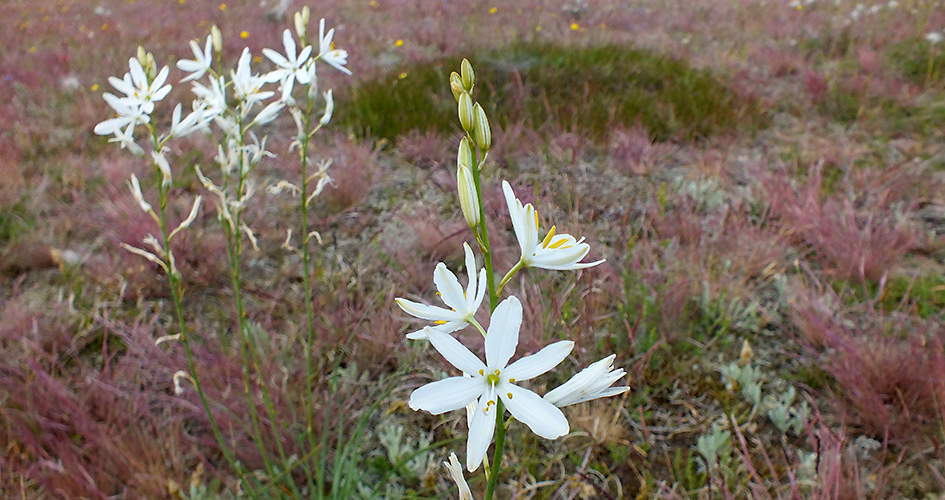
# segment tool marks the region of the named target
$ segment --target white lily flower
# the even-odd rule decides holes
[[[103,98],[115,112],[117,116],[103,121],[96,125],[93,131],[98,135],[105,135],[118,134],[125,128],[130,126],[132,130],[138,124],[150,122],[150,116],[142,111],[142,108],[137,101],[126,98],[120,98],[110,93],[104,93]]]
[[[443,462],[443,464],[447,469],[452,479],[456,483],[459,493],[459,500],[474,500],[470,489],[464,477],[461,464],[459,462],[455,453],[451,452],[449,459],[449,462]]]
[[[610,387],[614,383],[625,375],[625,371],[621,369],[614,370],[612,365],[616,355],[611,355],[590,365],[557,388],[545,394],[543,399],[558,407],[563,407],[590,400],[622,394],[630,389],[628,386]]]
[[[211,78],[209,87],[203,85],[197,82],[193,82],[192,89],[200,102],[206,106],[206,114],[208,119],[221,115],[227,110],[226,95],[225,91],[226,87],[225,79],[222,75],[217,78]]]
[[[199,130],[206,130],[212,115],[208,118],[206,103],[199,101],[194,101],[192,112],[181,120],[182,106],[179,102],[172,113],[172,122],[171,126],[170,137],[183,137]]]
[[[561,410],[531,391],[518,386],[516,382],[529,380],[549,371],[566,358],[573,348],[572,341],[559,341],[544,348],[534,355],[523,357],[512,364],[508,364],[517,346],[522,317],[522,305],[516,297],[510,296],[495,309],[485,340],[485,364],[452,336],[432,328],[427,328],[427,335],[434,348],[454,366],[472,377],[456,376],[421,386],[410,395],[409,406],[415,410],[425,410],[434,415],[464,408],[471,403],[478,400],[475,411],[469,423],[470,428],[467,445],[467,469],[472,472],[478,468],[491,442],[495,430],[497,397],[502,401],[514,418],[522,422],[538,435],[547,439],[555,439],[569,433],[569,424]]]
[[[304,85],[310,83],[312,75],[306,68],[306,63],[312,51],[312,46],[306,46],[296,55],[297,46],[290,30],[286,29],[283,34],[283,42],[286,54],[285,56],[271,49],[266,48],[262,50],[264,55],[272,61],[279,69],[270,72],[265,79],[270,82],[282,81],[282,101],[286,100],[290,97],[295,80]]]
[[[437,290],[443,301],[450,309],[427,305],[401,298],[396,299],[397,304],[407,313],[419,318],[437,322],[437,330],[444,333],[450,333],[461,329],[472,323],[482,330],[476,321],[475,316],[484,298],[487,287],[486,269],[481,269],[477,278],[475,257],[468,244],[464,243],[465,259],[468,278],[467,289],[463,290],[456,276],[442,262],[437,265],[434,274],[434,280]],[[408,339],[420,340],[427,338],[426,328],[407,334]]]
[[[172,175],[168,160],[166,158],[163,151],[152,151],[151,155],[155,166],[162,174],[162,184],[165,188],[171,186]]]
[[[330,29],[326,36],[325,31],[325,19],[321,18],[319,28],[319,52],[318,57],[333,67],[342,72],[351,75],[351,71],[345,68],[347,55],[346,50],[336,49],[332,49],[332,40],[334,32],[334,28]]]
[[[121,149],[126,149],[126,148],[136,156],[141,156],[145,153],[141,147],[137,145],[134,139],[134,124],[130,124],[123,130],[119,129],[115,131],[114,136],[109,142],[116,142],[120,144]]]
[[[274,93],[271,91],[263,91],[262,88],[266,81],[257,75],[252,74],[250,68],[251,54],[248,48],[244,48],[238,63],[236,71],[231,73],[231,77],[236,95],[242,102],[250,106],[255,103],[271,97]],[[244,111],[248,111],[248,106]]]
[[[503,188],[514,229],[522,253],[519,263],[513,268],[534,267],[552,270],[576,270],[595,266],[604,263],[604,259],[593,262],[579,262],[586,256],[590,249],[589,244],[583,243],[584,238],[577,240],[569,234],[555,234],[555,227],[551,228],[543,240],[539,241],[538,228],[538,213],[531,204],[523,205],[521,201],[515,197],[511,187],[507,181],[503,181]]]
[[[115,77],[109,77],[109,81],[113,87],[126,95],[125,99],[131,100],[139,104],[142,112],[149,114],[153,112],[154,102],[162,100],[171,90],[171,85],[163,85],[170,71],[167,66],[163,67],[153,81],[149,82],[147,75],[140,62],[137,58],[131,58],[129,62],[130,72],[125,74],[123,80]]]
[[[178,60],[176,64],[177,68],[182,71],[192,73],[180,81],[181,83],[201,78],[211,67],[212,59],[212,36],[208,35],[203,51],[202,52],[196,41],[192,40],[188,43],[196,59],[190,60],[186,59]]]

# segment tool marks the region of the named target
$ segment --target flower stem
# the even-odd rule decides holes
[[[479,204],[480,215],[480,219],[478,239],[480,243],[480,249],[483,253],[484,260],[487,276],[487,285],[489,293],[490,309],[490,314],[494,311],[498,304],[498,295],[496,291],[495,279],[493,271],[491,248],[488,235],[487,223],[484,206],[481,185],[481,165],[478,159],[478,145],[474,151],[473,166],[472,171],[474,182]],[[471,144],[474,143],[473,138],[467,134],[467,138]]]
[[[500,295],[504,289],[505,286],[516,273],[520,270],[525,267],[521,260],[514,266],[513,266],[503,278],[498,286],[497,292],[496,293]]]

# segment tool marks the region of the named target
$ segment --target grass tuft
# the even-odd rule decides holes
[[[501,51],[483,53],[472,59],[480,83],[473,94],[502,128],[523,124],[530,129],[560,131],[579,130],[596,139],[606,139],[612,127],[643,126],[654,140],[702,138],[741,125],[759,125],[763,123],[762,109],[752,100],[739,97],[707,71],[695,69],[682,61],[641,49],[612,45],[584,48],[542,44],[518,44]],[[359,135],[394,140],[413,131],[454,134],[458,126],[454,117],[456,104],[449,90],[448,69],[459,65],[455,57],[449,57],[395,71],[354,89],[349,101],[338,106],[344,125]]]

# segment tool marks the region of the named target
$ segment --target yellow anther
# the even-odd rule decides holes
[[[535,222],[536,229],[538,227],[539,223],[537,210],[534,210]]]
[[[515,379],[514,378],[510,378],[509,381],[511,383],[515,383]]]
[[[479,372],[479,373],[482,377],[484,374],[484,370],[480,369]]]
[[[542,247],[544,248],[548,248],[548,246],[551,242],[555,234],[555,232],[556,226],[552,226],[552,228],[551,228],[542,242]],[[557,248],[554,246],[552,246],[552,248]]]
[[[437,320],[433,322],[438,325],[442,325],[447,323],[447,321],[443,320]]]
[[[509,392],[508,394],[507,392],[507,397],[510,399],[512,399],[513,396],[511,392]]]
[[[565,248],[569,248],[572,246],[570,245],[566,246],[562,246],[567,242],[567,239],[563,238],[550,246],[551,249]]]
[[[497,377],[500,373],[500,370],[499,369],[495,369],[494,373]]]

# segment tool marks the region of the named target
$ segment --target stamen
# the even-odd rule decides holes
[[[556,227],[552,226],[548,233],[542,242],[542,247],[544,248],[548,248],[549,242],[550,244],[555,234],[555,231]],[[552,248],[557,248],[554,246],[552,246]]]
[[[500,371],[499,369],[495,369],[494,373],[496,376],[500,375]]]
[[[536,230],[539,224],[538,215],[537,210],[534,210],[535,222],[535,223]]]
[[[574,245],[562,246],[569,241],[565,238],[563,238],[552,244],[550,248],[552,249],[556,249],[560,248],[564,249],[572,247]]]
[[[510,378],[509,381],[511,383],[515,383],[515,379],[514,378]]]
[[[484,376],[484,370],[480,369],[479,372],[480,375],[483,376]]]
[[[507,397],[510,399],[512,399],[513,396],[511,392],[509,392],[508,394],[507,392]]]

